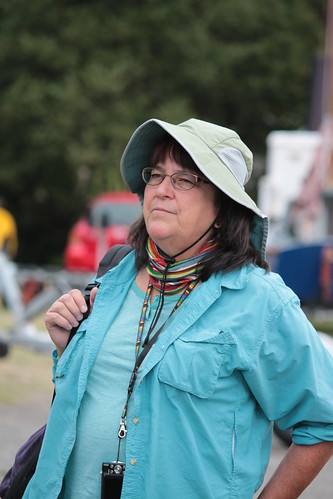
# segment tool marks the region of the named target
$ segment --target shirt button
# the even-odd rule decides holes
[[[136,417],[133,419],[133,422],[136,426],[138,424],[139,420],[140,419]]]
[[[135,466],[137,461],[135,460],[137,459],[133,458],[130,460],[130,464],[133,466]]]

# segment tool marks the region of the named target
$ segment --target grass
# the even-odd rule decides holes
[[[5,357],[0,358],[0,403],[22,403],[22,401],[28,400],[31,393],[48,394],[52,395],[53,387],[51,379],[52,375],[52,361],[50,355],[37,353],[23,347],[14,346],[9,349],[9,354]]]

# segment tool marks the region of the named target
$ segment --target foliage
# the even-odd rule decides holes
[[[0,160],[0,196],[5,197],[18,223],[20,242],[19,261],[42,263],[60,260],[69,228],[88,199],[97,192],[124,188],[119,172],[121,154],[131,134],[140,123],[154,116],[177,123],[193,116],[219,123],[237,130],[253,150],[264,152],[266,134],[273,129],[306,127],[313,56],[322,46],[324,11],[324,2],[320,0],[280,0],[274,3],[263,0],[225,0],[221,2],[198,0],[129,0],[125,2],[100,0],[94,2],[69,0],[12,0],[1,4],[0,59],[0,123],[1,137]]]

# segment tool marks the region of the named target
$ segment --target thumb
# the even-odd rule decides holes
[[[98,291],[98,287],[94,287],[91,291],[90,298],[90,304],[91,310],[92,310],[94,303],[96,295]]]

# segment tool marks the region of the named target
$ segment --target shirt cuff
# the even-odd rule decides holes
[[[295,427],[292,432],[293,438],[293,443],[300,445],[312,445],[326,441],[333,441],[333,424],[322,424],[318,423],[317,425],[300,425]]]

